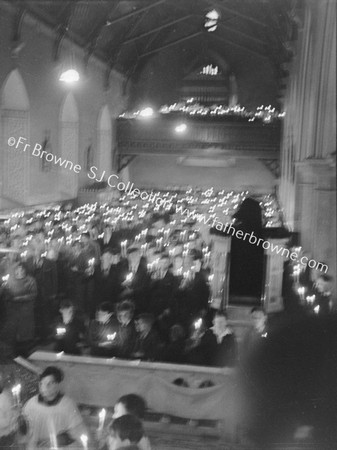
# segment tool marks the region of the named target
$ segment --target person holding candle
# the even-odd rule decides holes
[[[56,352],[63,352],[68,354],[79,355],[81,354],[80,344],[83,339],[86,332],[84,322],[79,313],[75,309],[73,302],[67,299],[61,300],[60,309],[61,317],[56,321],[54,339],[55,343],[54,350]]]
[[[109,357],[115,356],[117,349],[117,339],[116,341],[118,326],[118,322],[113,313],[111,303],[105,302],[100,304],[96,312],[96,318],[92,320],[89,326],[88,337],[88,342],[90,346],[90,354],[94,356]]]
[[[200,317],[191,324],[190,331],[190,336],[187,340],[185,346],[185,354],[186,362],[190,364],[204,366],[210,366],[212,362],[212,351],[214,347],[214,336],[211,330],[208,329],[204,320]]]
[[[28,275],[24,263],[16,263],[12,269],[6,287],[9,300],[7,303],[7,314],[6,321],[3,327],[2,334],[4,342],[19,351],[23,351],[27,350],[33,341],[35,324],[34,317],[34,304],[37,293],[37,287],[34,278]]]
[[[27,431],[26,436],[27,446],[27,450],[35,450],[39,448],[45,448],[56,447],[59,449],[78,449],[81,445],[81,434],[89,435],[75,403],[67,396],[61,392],[61,383],[63,379],[63,374],[61,370],[53,366],[49,366],[44,370],[40,376],[39,389],[39,394],[31,398],[25,405],[23,409],[23,417],[27,424]]]
[[[129,249],[128,253],[129,269],[133,276],[128,281],[128,279],[124,282],[125,290],[123,294],[124,298],[129,298],[134,301],[137,312],[148,312],[150,307],[149,300],[151,278],[147,270],[147,263],[145,257],[142,256],[140,249],[134,247]]]

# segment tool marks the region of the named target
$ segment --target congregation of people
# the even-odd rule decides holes
[[[238,343],[221,305],[215,305],[211,290],[213,249],[209,228],[203,229],[194,217],[187,219],[175,210],[172,205],[170,209],[153,206],[145,210],[135,203],[118,201],[111,205],[86,205],[75,210],[57,207],[28,214],[14,215],[3,223],[0,235],[2,258],[0,266],[2,278],[0,293],[1,322],[0,337],[2,352],[13,355],[30,350],[38,345],[47,345],[54,351],[70,354],[170,362],[214,366],[234,366],[238,360]],[[331,309],[331,278],[323,273],[318,278],[315,285],[307,279],[307,295],[313,294],[312,311],[327,315]],[[291,260],[286,267],[284,286],[286,297],[301,300],[298,290],[298,277],[294,278]],[[242,198],[234,197],[234,211]]]

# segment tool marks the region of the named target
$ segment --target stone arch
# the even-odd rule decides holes
[[[24,151],[25,144],[29,144],[30,136],[30,126],[29,113],[30,107],[28,94],[22,77],[18,69],[14,69],[9,74],[3,85],[1,92],[1,111],[2,133],[2,146],[4,150],[0,153],[0,162],[2,169],[0,173],[1,187],[1,195],[11,200],[25,204],[28,199],[29,193],[29,156],[31,153],[28,149]],[[17,146],[8,147],[8,140],[11,136],[16,140]],[[18,140],[21,136],[22,143],[18,144]]]
[[[111,115],[109,110],[108,105],[104,105],[101,109],[98,116],[97,125],[97,150],[96,161],[98,165],[100,172],[106,171],[107,175],[111,172],[112,168],[113,157],[112,152],[112,130]]]
[[[79,156],[79,117],[77,104],[72,92],[69,92],[64,99],[60,108],[59,123],[59,137],[61,158],[70,162],[66,167],[61,169],[60,174],[60,192],[63,197],[72,198],[77,197],[78,185],[78,176],[71,168],[78,164]]]

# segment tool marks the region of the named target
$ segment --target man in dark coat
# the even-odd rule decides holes
[[[54,350],[57,352],[64,352],[68,354],[79,355],[81,354],[80,344],[84,337],[85,333],[85,327],[83,319],[80,316],[75,310],[73,303],[69,300],[66,299],[61,302],[60,308],[61,318],[60,316],[56,322],[55,329],[55,345]]]
[[[139,316],[137,320],[137,324],[138,334],[135,345],[134,351],[132,356],[146,361],[153,361],[157,359],[161,345],[157,332],[153,329],[154,317],[153,315],[144,313]]]
[[[117,305],[117,317],[119,324],[117,332],[116,340],[117,344],[117,356],[123,358],[130,358],[135,346],[137,335],[134,319],[133,320],[134,312],[134,304],[130,301],[126,300],[121,303]]]
[[[226,313],[218,311],[215,315],[213,321],[213,325],[212,330],[216,339],[214,346],[212,350],[212,360],[211,362],[212,366],[225,367],[230,367],[234,366],[237,360],[237,344],[235,336],[233,330],[228,326],[227,317]]]
[[[122,291],[123,276],[125,276],[121,263],[119,261],[119,252],[108,247],[103,252],[101,259],[101,264],[95,273],[94,277],[95,279],[95,300],[100,303],[107,301],[115,305],[119,301],[119,297]]]
[[[108,358],[116,355],[116,340],[118,325],[118,321],[113,315],[112,309],[110,303],[106,302],[98,306],[95,319],[91,321],[89,328],[88,343],[89,341],[91,355],[96,356],[106,357]]]
[[[134,301],[137,313],[150,311],[150,285],[151,279],[147,269],[146,259],[142,256],[139,248],[131,248],[128,253],[129,267],[129,273],[124,283],[126,289],[124,293],[125,298],[129,298]]]

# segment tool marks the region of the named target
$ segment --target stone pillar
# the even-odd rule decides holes
[[[328,273],[334,275],[336,272],[336,207],[336,168],[333,160],[321,159],[308,159],[304,161],[296,164],[296,187],[297,197],[296,201],[297,209],[297,228],[300,233],[301,244],[304,252],[309,252],[311,257],[317,262],[322,262],[329,265],[329,269]]]
[[[282,311],[284,307],[282,293],[283,267],[285,257],[282,255],[283,251],[277,252],[276,250],[272,251],[273,248],[285,248],[288,239],[273,239],[269,238],[270,247],[265,251],[266,261],[264,271],[265,280],[263,301],[264,303],[264,308],[267,313],[272,313]]]
[[[215,235],[212,237],[213,245],[213,254],[211,266],[212,266],[212,272],[214,275],[211,285],[211,297],[215,305],[218,304],[223,308],[228,304],[228,297],[230,265],[230,260],[231,236],[221,236]]]

